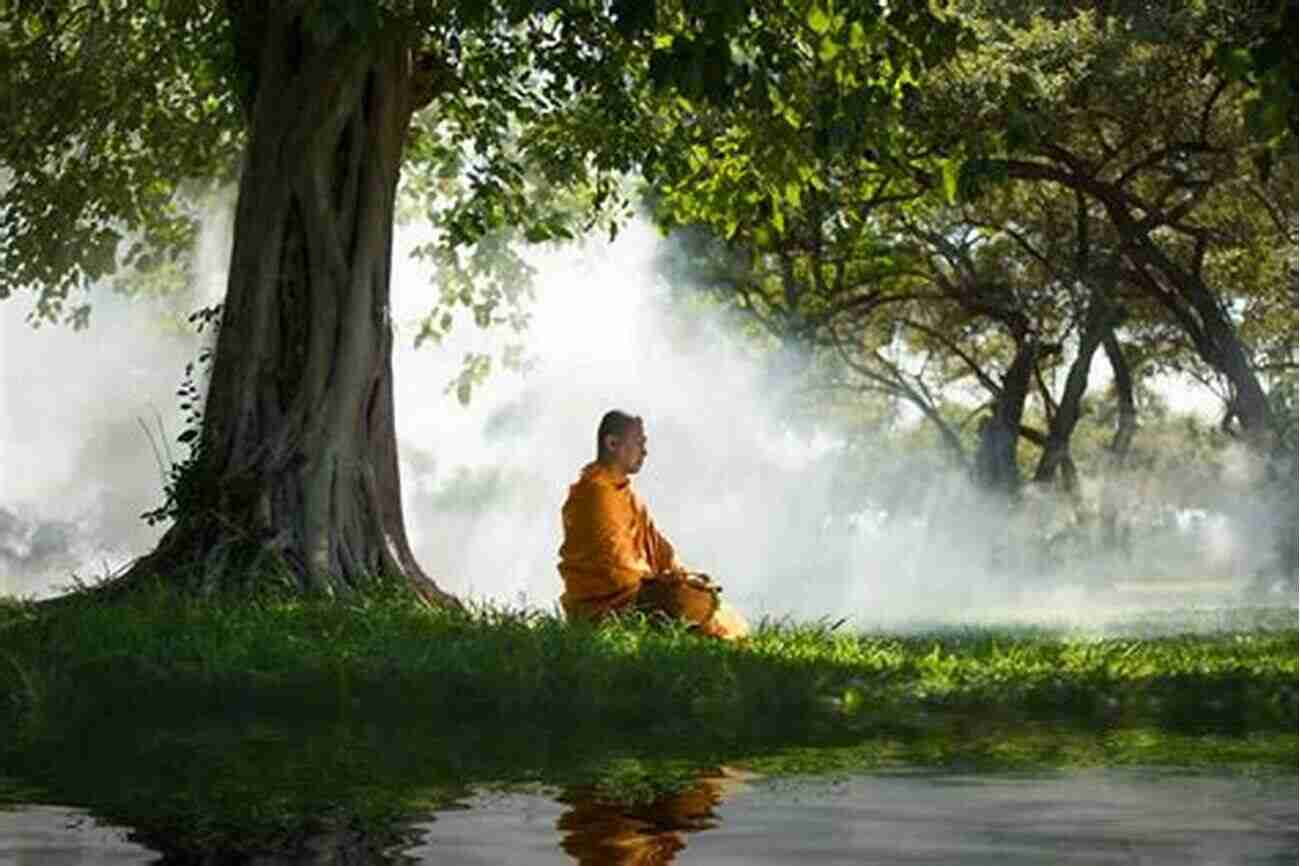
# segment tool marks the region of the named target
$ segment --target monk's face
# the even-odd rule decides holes
[[[635,425],[629,428],[621,437],[611,437],[611,445],[610,452],[616,464],[624,473],[629,475],[634,474],[640,470],[648,453],[647,448],[647,438],[645,434],[643,425]]]

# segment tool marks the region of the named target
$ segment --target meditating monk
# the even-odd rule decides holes
[[[597,459],[583,468],[577,481],[572,484],[562,510],[564,536],[558,567],[566,588],[560,600],[568,618],[597,620],[612,612],[630,610],[655,611],[693,621],[705,634],[733,639],[748,634],[748,627],[738,613],[717,601],[717,589],[706,577],[688,571],[678,560],[674,548],[654,524],[643,501],[631,489],[630,476],[640,471],[648,453],[643,419],[614,409],[603,416],[597,431]]]

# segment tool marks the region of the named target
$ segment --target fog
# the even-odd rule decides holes
[[[594,454],[595,425],[606,409],[617,408],[644,416],[650,455],[634,484],[687,565],[713,575],[729,600],[752,617],[850,618],[859,623],[1020,618],[1069,622],[1132,606],[1211,603],[1241,586],[1270,549],[1268,509],[1240,498],[1257,469],[1241,456],[1241,489],[1224,489],[1222,508],[1178,512],[1141,542],[1130,560],[1048,563],[1021,542],[1061,518],[1062,506],[1045,497],[1011,525],[932,455],[900,454],[884,441],[848,440],[832,426],[793,414],[790,384],[739,337],[700,311],[673,314],[654,262],[669,242],[642,222],[633,222],[614,241],[530,251],[539,295],[526,345],[536,364],[530,373],[495,372],[464,407],[446,389],[467,351],[493,351],[505,337],[464,325],[439,346],[412,347],[418,321],[430,304],[432,273],[402,253],[423,235],[419,226],[399,230],[394,285],[396,407],[407,527],[417,558],[444,589],[468,599],[554,609],[562,588],[555,564],[561,533],[558,514],[568,486]],[[22,297],[0,305],[0,593],[47,596],[77,577],[92,581],[146,552],[161,532],[138,517],[161,502],[161,463],[181,456],[176,395],[184,367],[199,351],[199,337],[166,323],[220,297],[231,226],[223,211],[205,223],[198,252],[199,285],[177,296],[134,300],[100,290],[88,331],[28,327]],[[1160,577],[1157,593],[1133,579]]]

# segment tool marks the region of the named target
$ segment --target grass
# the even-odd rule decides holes
[[[951,628],[854,634],[826,623],[767,623],[744,645],[724,644],[632,617],[598,629],[533,611],[481,608],[464,613],[424,610],[392,597],[347,604],[275,599],[233,604],[159,593],[109,605],[85,593],[53,608],[0,599],[0,726],[13,732],[0,743],[0,800],[80,804],[162,851],[285,851],[331,826],[359,827],[378,840],[395,840],[406,817],[455,802],[474,786],[537,784],[631,801],[689,785],[708,767],[726,763],[770,775],[845,773],[919,767],[984,770],[1126,765],[1230,768],[1235,772],[1293,773],[1297,752],[1297,634],[1295,611],[1238,612],[1227,631],[1176,634],[1168,626],[1106,637],[1042,628]]]
[[[1263,627],[1223,633],[1099,638],[1044,629],[948,629],[906,634],[851,634],[823,624],[765,624],[744,646],[727,645],[633,617],[604,628],[570,624],[550,614],[488,607],[462,613],[423,610],[391,597],[352,604],[293,601],[229,604],[161,593],[110,606],[86,597],[51,613],[11,600],[0,605],[0,703],[23,728],[50,720],[123,714],[161,719],[237,710],[285,715],[356,715],[394,710],[449,722],[498,724],[521,718],[543,718],[558,726],[592,722],[623,731],[718,724],[780,730],[820,723],[862,728],[934,712],[1000,720],[1068,720],[1105,727],[1147,724],[1184,732],[1294,731],[1296,726],[1297,636],[1293,610]]]

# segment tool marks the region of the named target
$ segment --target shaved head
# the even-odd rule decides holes
[[[604,415],[599,424],[597,434],[597,459],[607,459],[610,455],[608,437],[614,437],[622,440],[634,428],[643,427],[642,418],[619,410],[611,410]]]

